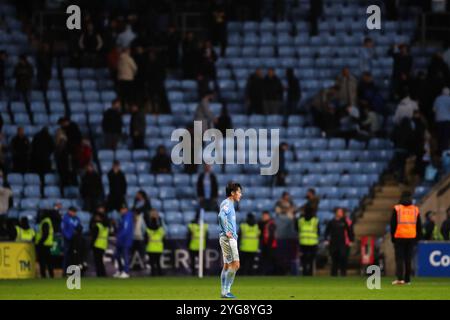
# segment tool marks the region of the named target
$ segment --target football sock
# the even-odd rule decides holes
[[[220,279],[221,277],[221,294],[224,295],[227,293],[225,289],[226,285],[227,277],[228,270],[222,269],[221,275]]]
[[[227,274],[226,285],[226,293],[229,293],[231,291],[231,287],[233,283],[236,273],[236,271],[232,269],[229,269]]]

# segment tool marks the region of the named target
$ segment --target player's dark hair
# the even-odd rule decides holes
[[[239,183],[229,182],[226,187],[226,195],[227,197],[231,196],[231,193],[237,191],[239,189],[243,190],[242,189],[241,185]]]

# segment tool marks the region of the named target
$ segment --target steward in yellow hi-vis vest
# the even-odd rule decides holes
[[[164,245],[165,229],[160,224],[160,219],[156,216],[151,216],[148,227],[146,230],[146,234],[145,236],[147,245],[146,250],[149,260],[151,268],[151,275],[154,276],[158,275],[162,275],[161,256],[164,251]]]
[[[199,253],[200,245],[200,212],[197,212],[195,219],[190,223],[188,225],[188,246],[190,257],[190,264],[192,276],[196,274],[196,265],[195,260]],[[208,224],[203,222],[203,253],[206,249],[206,240],[208,236]]]
[[[20,224],[15,227],[16,234],[15,241],[18,242],[33,242],[34,240],[35,235],[36,235],[34,230],[29,226],[29,222],[27,217],[22,217],[19,223]]]
[[[398,285],[408,283],[410,283],[411,267],[411,263],[416,242],[422,238],[422,226],[419,209],[418,207],[412,204],[412,196],[410,192],[403,192],[401,198],[400,203],[394,206],[391,219],[390,226],[391,238],[394,245],[396,266],[396,275],[397,279],[391,284]]]
[[[46,278],[46,272],[48,269],[48,274],[50,278],[53,278],[53,265],[51,257],[51,249],[53,245],[54,237],[54,230],[53,223],[47,211],[42,211],[39,219],[38,230],[35,239],[37,257],[39,262],[40,272],[42,278]]]
[[[261,233],[255,217],[253,213],[248,213],[247,216],[246,221],[240,224],[238,239],[239,239],[239,250],[241,265],[240,272],[245,275],[250,275],[254,273],[255,267],[255,259],[258,254],[259,250],[260,239]]]
[[[320,229],[319,228],[319,219],[310,211],[306,211],[296,222],[295,226],[298,232],[300,249],[300,258],[302,266],[302,275],[307,276],[311,276],[313,275],[316,256],[319,240]]]
[[[92,247],[97,277],[106,277],[106,272],[103,260],[104,254],[108,246],[108,239],[110,230],[108,221],[106,217],[101,215],[97,213],[94,217],[94,223],[91,227],[91,231]]]

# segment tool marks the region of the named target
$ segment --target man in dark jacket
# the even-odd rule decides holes
[[[349,253],[349,247],[347,244],[346,238],[348,237],[351,243],[354,239],[354,236],[352,228],[348,223],[345,217],[345,212],[343,208],[337,208],[335,212],[335,218],[328,222],[325,232],[325,244],[329,245],[329,249],[332,261],[331,274],[333,276],[337,276],[339,269],[341,276],[346,276],[348,255]]]
[[[206,164],[204,167],[204,172],[198,176],[197,185],[197,193],[199,200],[200,206],[204,208],[207,211],[218,211],[217,201],[218,193],[218,187],[217,180],[215,174],[211,170],[211,166]]]
[[[261,220],[259,226],[261,231],[260,236],[261,237],[260,242],[261,256],[260,271],[262,275],[272,275],[276,274],[278,267],[276,256],[277,243],[276,236],[276,227],[275,222],[268,211],[263,211]]]
[[[267,75],[264,80],[263,93],[263,106],[264,114],[273,114],[280,113],[281,111],[283,96],[283,87],[280,79],[276,75],[274,69],[270,68],[268,71]]]
[[[24,127],[18,127],[17,131],[17,135],[11,140],[12,160],[13,164],[13,172],[24,173],[28,172],[29,164],[29,158],[30,144],[28,139],[25,135]]]
[[[286,71],[287,83],[287,103],[285,109],[284,115],[286,120],[289,115],[297,111],[298,105],[302,97],[300,84],[298,78],[296,77],[292,68],[288,68]]]
[[[422,226],[419,209],[418,207],[412,204],[412,196],[410,192],[403,192],[401,196],[400,203],[393,208],[390,224],[391,239],[394,245],[396,265],[396,280],[392,282],[393,285],[410,284],[411,262],[413,255],[413,250],[417,240],[420,240],[422,236]]]
[[[86,169],[86,173],[84,175],[81,180],[80,193],[84,203],[84,207],[83,209],[90,212],[94,212],[97,207],[103,200],[104,193],[103,186],[100,175],[95,171],[93,165],[89,164]]]
[[[446,220],[444,220],[441,226],[441,233],[445,241],[449,241],[450,239],[450,206],[447,210],[447,216]]]
[[[19,61],[16,65],[14,71],[14,75],[16,79],[16,88],[17,92],[21,95],[27,105],[29,104],[29,93],[32,88],[32,84],[33,74],[34,73],[32,65],[28,61],[26,55],[22,55],[19,57]]]
[[[432,211],[428,211],[425,215],[425,222],[423,223],[422,234],[422,239],[425,240],[442,240],[442,237],[439,229],[436,223],[436,213]]]
[[[54,151],[55,147],[54,142],[52,137],[49,133],[47,127],[43,127],[38,133],[36,133],[31,144],[31,164],[32,170],[40,175],[42,180],[45,173],[51,172],[51,156]]]
[[[151,172],[156,174],[161,173],[170,173],[171,171],[171,160],[167,153],[165,146],[161,145],[160,145],[157,150],[157,154],[152,158],[151,165]]]
[[[258,114],[262,113],[263,95],[264,80],[262,70],[257,68],[254,73],[250,75],[247,81],[246,88],[246,98],[248,105],[248,114],[250,115],[254,113]]]
[[[52,74],[52,61],[53,59],[51,50],[50,52],[50,47],[48,43],[41,43],[36,59],[37,69],[37,78],[40,90],[41,89],[45,95],[48,88],[48,84]]]
[[[104,135],[104,140],[105,148],[115,150],[119,141],[120,137],[122,133],[122,128],[123,124],[122,122],[120,100],[116,99],[112,102],[112,106],[107,110],[103,113],[102,127]]]
[[[146,132],[146,118],[145,113],[140,110],[137,105],[133,105],[131,108],[130,131],[130,136],[132,139],[132,149],[145,149],[145,145],[144,141]]]
[[[107,201],[107,211],[116,210],[118,211],[125,200],[125,196],[127,191],[127,182],[124,174],[120,167],[120,162],[116,160],[113,163],[112,169],[108,173],[109,189],[109,193]]]

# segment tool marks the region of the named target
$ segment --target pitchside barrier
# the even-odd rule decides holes
[[[26,279],[35,277],[35,251],[34,244],[22,242],[0,242],[0,279]]]
[[[422,241],[418,243],[417,258],[417,275],[427,277],[450,277],[450,242],[436,241]]]

